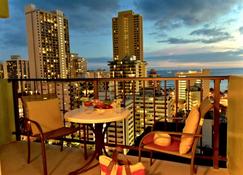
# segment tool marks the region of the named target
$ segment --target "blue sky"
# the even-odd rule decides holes
[[[7,59],[14,54],[19,54],[24,58],[28,58],[25,22],[24,7],[31,2],[41,9],[50,10],[61,9],[69,20],[71,51],[77,53],[87,59],[89,69],[103,68],[107,68],[107,61],[112,59],[112,45],[111,22],[112,17],[117,16],[117,12],[130,9],[143,16],[144,51],[145,59],[148,63],[148,67],[183,67],[203,68],[222,67],[243,67],[243,0],[142,0],[41,0],[9,0],[11,17],[7,19],[0,19],[0,61]]]

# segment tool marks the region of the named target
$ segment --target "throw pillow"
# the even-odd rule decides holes
[[[169,134],[163,133],[155,133],[154,136],[154,144],[161,146],[169,146],[171,143],[171,136]]]
[[[195,133],[197,129],[200,116],[200,114],[198,110],[198,107],[194,107],[190,112],[186,120],[185,125],[183,129],[183,133],[188,133],[195,134]],[[186,135],[182,135],[179,149],[179,153],[181,154],[185,154],[190,150],[193,143],[193,137],[191,136]]]

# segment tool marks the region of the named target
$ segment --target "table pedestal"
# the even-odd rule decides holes
[[[89,170],[100,164],[98,163],[96,164],[91,166],[91,164],[96,158],[98,159],[100,155],[102,155],[104,150],[104,152],[107,156],[107,153],[105,149],[104,142],[104,137],[108,127],[110,124],[111,123],[107,123],[103,131],[103,123],[97,123],[94,128],[92,125],[88,125],[93,131],[95,135],[95,150],[93,154],[92,155],[91,159],[82,167],[74,171],[69,173],[69,175],[75,175],[80,174]]]

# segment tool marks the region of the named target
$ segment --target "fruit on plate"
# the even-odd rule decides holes
[[[89,107],[87,106],[92,106],[93,104],[93,102],[91,101],[85,101],[84,104],[84,106]]]
[[[95,108],[102,109],[111,109],[113,107],[110,105],[102,104],[99,104],[95,105]]]
[[[102,101],[98,99],[94,99],[93,102],[94,106],[99,106],[104,104],[103,101]]]

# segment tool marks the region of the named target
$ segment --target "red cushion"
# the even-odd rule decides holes
[[[179,150],[180,140],[176,139],[172,137],[171,138],[171,144],[168,146],[160,146],[156,144],[154,144],[154,133],[152,133],[147,135],[146,135],[143,141],[143,144],[145,144],[145,146],[153,147],[153,148],[167,151],[178,152]]]

